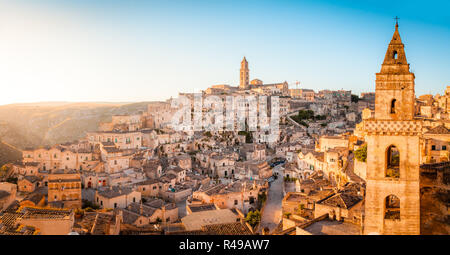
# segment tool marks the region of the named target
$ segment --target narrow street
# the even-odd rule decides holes
[[[269,188],[268,196],[263,214],[261,217],[261,222],[260,231],[266,227],[268,227],[270,231],[274,230],[278,225],[281,219],[283,192],[282,186],[283,184],[283,176],[282,167],[280,165],[273,167],[274,174],[278,171],[278,178],[272,182]]]

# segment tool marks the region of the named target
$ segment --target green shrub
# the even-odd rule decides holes
[[[367,146],[366,144],[364,145],[360,148],[355,151],[355,156],[358,161],[362,162],[366,162],[367,156]]]
[[[254,227],[260,222],[261,218],[261,214],[259,210],[254,210],[256,211],[250,211],[247,215],[245,220],[253,227]]]

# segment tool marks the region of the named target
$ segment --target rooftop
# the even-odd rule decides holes
[[[440,125],[440,126],[435,127],[426,132],[425,134],[450,134],[450,130],[445,127],[444,125]]]
[[[360,235],[360,226],[351,223],[334,221],[327,220],[323,220],[314,223],[311,225],[303,229],[310,233],[314,235]]]
[[[214,210],[204,211],[193,213],[182,218],[181,220],[184,225],[188,231],[191,230],[200,230],[203,226],[216,224],[231,223],[236,222],[238,218],[231,210],[227,209],[222,209],[220,210]]]
[[[206,234],[211,235],[251,235],[253,234],[251,230],[247,224],[239,222],[233,222],[235,223],[230,223],[216,224],[203,226],[202,229]]]
[[[192,213],[203,211],[216,210],[217,210],[216,205],[215,207],[214,203],[209,203],[207,204],[194,204],[188,205],[188,206]]]
[[[130,194],[130,193],[134,191],[130,188],[126,187],[120,187],[114,186],[116,187],[111,187],[97,190],[98,194],[99,195],[108,198],[112,198]]]

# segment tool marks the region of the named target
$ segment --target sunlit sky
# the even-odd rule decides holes
[[[395,29],[393,17],[399,16],[400,33],[406,48],[406,56],[416,77],[416,95],[442,93],[450,81],[450,30],[449,1],[350,1],[344,0],[302,1],[157,1],[19,0],[0,0],[0,84],[2,89],[0,104],[47,101],[69,101],[78,102],[93,101],[124,102],[161,100],[177,96],[179,92],[198,92],[214,84],[238,85],[240,62],[244,54],[249,62],[250,79],[260,78],[265,83],[301,81],[300,87],[314,89],[341,89],[352,90],[354,94],[374,90],[375,73],[379,71],[389,42]]]

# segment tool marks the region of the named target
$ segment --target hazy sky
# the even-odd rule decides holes
[[[45,101],[138,101],[163,100],[182,92],[197,92],[214,84],[238,85],[240,62],[244,54],[249,62],[250,79],[258,78],[267,83],[301,81],[301,87],[315,89],[347,89],[357,93],[374,90],[375,73],[379,71],[389,42],[394,30],[394,16],[399,15],[400,32],[411,68],[416,76],[416,95],[442,93],[450,81],[450,30],[449,1],[348,1],[344,0],[312,1],[118,1],[9,0],[0,0],[0,83],[2,90],[0,104]]]

